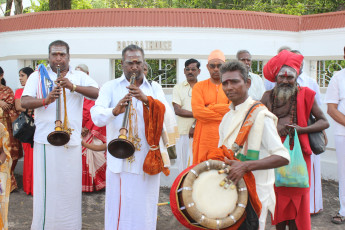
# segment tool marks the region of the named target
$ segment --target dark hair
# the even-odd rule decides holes
[[[6,80],[3,78],[5,77],[2,78],[0,83],[5,86],[6,86]],[[0,69],[0,75],[3,75],[4,73],[3,69],[2,68],[1,66]]]
[[[200,62],[198,60],[191,58],[192,59],[188,59],[185,63],[185,67],[189,66],[191,64],[196,63],[197,65],[198,70],[200,67]]]
[[[249,53],[247,54],[251,55],[249,51],[245,50],[239,50],[236,55],[236,58],[239,59],[239,55],[243,53]]]
[[[302,55],[300,51],[298,50],[291,50],[290,52],[297,54]]]
[[[26,74],[28,78],[34,71],[31,67],[25,67],[21,69],[20,68],[19,72],[22,72]]]
[[[221,77],[224,73],[229,72],[240,71],[240,73],[245,83],[248,79],[248,71],[246,67],[242,62],[236,60],[234,61],[230,61],[225,63],[221,65],[220,69]]]
[[[139,50],[142,54],[144,60],[144,52],[142,48],[136,45],[132,44],[130,45],[129,45],[122,50],[122,60],[124,60],[125,55],[127,51],[135,51]]]
[[[48,51],[50,55],[51,49],[51,47],[54,46],[65,46],[67,50],[67,54],[69,54],[69,45],[65,42],[61,40],[57,40],[52,42],[49,44]]]

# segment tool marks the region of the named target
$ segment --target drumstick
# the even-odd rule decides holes
[[[156,204],[159,206],[168,205],[171,203],[169,202],[162,202],[164,203],[160,203]]]

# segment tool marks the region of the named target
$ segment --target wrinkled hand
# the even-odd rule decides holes
[[[0,100],[0,107],[4,110],[6,111],[10,109],[11,108],[11,104],[9,104],[2,100]]]
[[[45,100],[45,104],[47,105],[52,103],[58,98],[59,98],[60,95],[62,91],[61,87],[57,86],[58,87],[54,87],[53,89],[48,95]]]
[[[299,126],[296,124],[291,124],[293,125],[286,124],[285,126],[288,128],[292,128],[296,129],[297,133],[302,133],[302,132],[304,128]]]
[[[193,138],[194,134],[194,132],[195,128],[191,127],[189,131],[189,138]]]
[[[229,173],[227,177],[230,180],[235,184],[237,184],[238,181],[243,178],[244,174],[248,171],[247,166],[248,165],[244,162],[233,160],[229,160],[229,159],[225,157],[224,159],[226,164],[231,165]]]
[[[88,134],[89,130],[85,127],[82,128],[81,136],[84,137]]]
[[[73,89],[73,85],[68,78],[61,76],[58,79],[57,77],[56,83],[57,85],[67,89],[71,90]]]
[[[120,114],[125,112],[126,106],[127,106],[129,101],[133,98],[132,97],[130,94],[126,94],[128,95],[125,95],[125,97],[121,99],[113,110],[113,112],[112,110],[114,116],[116,116]]]
[[[134,97],[141,101],[145,103],[148,103],[148,99],[146,95],[142,92],[140,88],[135,85],[132,84],[128,86],[127,87],[129,91],[129,94],[133,97]]]
[[[85,147],[87,146],[84,144],[86,144],[84,140],[82,140],[81,143],[82,146]]]

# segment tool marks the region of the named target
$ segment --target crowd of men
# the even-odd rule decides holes
[[[227,181],[236,183],[244,177],[251,197],[249,202],[257,216],[257,228],[265,229],[267,215],[271,214],[276,229],[311,229],[310,214],[322,210],[320,159],[312,153],[307,134],[328,129],[329,124],[319,106],[321,102],[317,83],[303,73],[303,57],[300,52],[283,49],[264,66],[264,77],[270,84],[265,84],[262,78],[251,71],[251,53],[246,50],[239,50],[234,61],[226,61],[224,53],[220,50],[213,50],[208,57],[207,68],[210,78],[203,81],[197,81],[201,70],[200,62],[193,58],[186,61],[184,71],[186,80],[174,86],[172,104],[175,114],[171,113],[161,86],[145,77],[146,62],[143,49],[135,45],[130,45],[123,49],[121,62],[123,75],[106,83],[99,89],[97,83],[87,74],[71,69],[69,47],[66,42],[58,40],[49,44],[49,66],[30,75],[21,98],[22,108],[35,109],[34,162],[34,180],[33,219],[31,229],[81,229],[82,160],[81,153],[82,114],[84,97],[96,101],[90,112],[92,120],[97,127],[106,126],[106,143],[119,137],[123,138],[123,122],[127,115],[129,122],[127,132],[135,150],[132,156],[122,160],[107,152],[105,218],[105,230],[126,229],[156,229],[157,219],[157,206],[159,194],[160,172],[168,175],[170,163],[165,148],[175,143],[174,131],[175,115],[180,136],[176,144],[178,170],[181,172],[192,164],[198,164],[209,159],[218,159],[231,166]],[[276,187],[274,169],[289,164],[290,160],[289,150],[282,144],[288,134],[292,149],[295,130],[301,145],[301,153],[308,169],[310,187]],[[342,71],[333,77],[326,95],[329,115],[337,122],[336,145],[339,162],[344,162],[345,110],[343,92],[345,72]],[[56,101],[61,95],[64,87],[66,93],[66,105],[71,133],[69,142],[64,146],[53,146],[46,139],[55,126]],[[331,221],[340,225],[345,222],[345,169],[339,164],[339,183],[340,211]],[[315,117],[316,122],[311,125],[307,124],[310,116]],[[130,114],[125,113],[127,105],[131,108]],[[61,75],[57,76],[59,66]],[[135,79],[131,84],[131,77]]]

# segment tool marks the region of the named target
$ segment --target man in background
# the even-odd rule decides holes
[[[194,131],[193,150],[193,164],[196,164],[206,160],[207,153],[210,149],[217,148],[219,137],[218,127],[225,113],[229,112],[229,101],[222,88],[220,76],[220,67],[225,61],[225,57],[223,52],[219,50],[214,50],[209,54],[207,68],[210,75],[209,79],[199,82],[193,87],[192,102],[192,110],[194,118],[196,118],[196,126]]]
[[[192,109],[191,101],[192,95],[192,90],[194,86],[198,81],[197,77],[200,73],[200,62],[195,59],[188,59],[185,63],[184,73],[187,79],[181,83],[176,85],[173,89],[173,98],[172,102],[177,119],[178,128],[180,136],[179,140],[176,144],[177,160],[177,164],[179,172],[181,172],[190,165],[192,164],[192,145],[195,126],[195,120],[193,116]]]
[[[260,76],[251,72],[252,58],[250,53],[246,50],[239,50],[236,55],[237,59],[240,61],[244,63],[248,71],[248,75],[251,79],[251,85],[248,92],[249,96],[251,96],[251,98],[258,101],[259,100],[263,97],[262,96],[266,90],[262,79]]]

